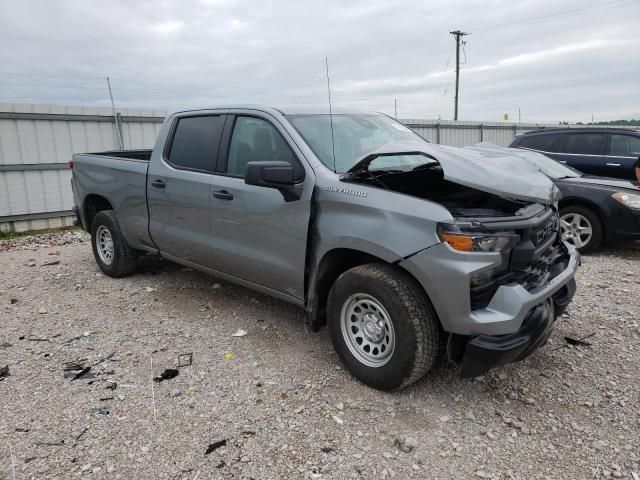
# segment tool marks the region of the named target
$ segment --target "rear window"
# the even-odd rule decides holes
[[[168,157],[168,162],[177,168],[208,172],[214,172],[218,148],[224,123],[224,116],[207,116],[185,117],[178,120]]]
[[[640,156],[640,137],[636,137],[631,135],[617,134],[612,134],[611,137],[609,154],[616,156],[627,156],[636,157]]]
[[[605,141],[605,134],[599,133],[573,133],[567,135],[564,148],[564,153],[595,155],[599,155],[603,153]]]
[[[563,137],[563,134],[548,134],[546,135],[535,135],[523,137],[518,144],[518,147],[520,147],[547,152],[558,152],[561,141]]]

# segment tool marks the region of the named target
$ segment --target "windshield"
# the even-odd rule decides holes
[[[349,170],[356,162],[367,154],[376,150],[386,143],[425,140],[399,122],[380,114],[337,114],[332,116],[333,122],[333,149],[332,142],[331,120],[329,114],[314,114],[310,115],[291,115],[287,117],[298,132],[324,165],[338,173],[343,173]],[[393,158],[385,158],[384,167],[391,167],[394,159],[398,162],[403,162],[405,158],[400,155]],[[335,148],[335,169],[333,154]]]
[[[540,171],[549,177],[555,179],[570,177],[579,177],[583,175],[576,170],[560,163],[540,153],[522,149],[511,149],[517,152],[518,155],[526,159],[536,167],[540,169]]]

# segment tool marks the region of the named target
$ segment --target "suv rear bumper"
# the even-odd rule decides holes
[[[527,314],[520,329],[514,333],[500,336],[480,335],[470,338],[467,342],[462,361],[460,376],[464,378],[476,377],[497,366],[522,360],[547,341],[553,329],[555,319],[564,309],[571,300],[576,290],[575,280],[571,279],[564,289],[543,303],[532,308]]]
[[[468,253],[455,251],[444,242],[403,260],[399,265],[406,269],[420,282],[430,299],[446,332],[464,335],[504,335],[518,332],[527,316],[534,307],[543,303],[572,282],[580,260],[580,255],[574,247],[565,243],[568,254],[566,267],[542,287],[534,291],[528,291],[521,285],[514,283],[500,286],[486,307],[472,310],[469,298],[470,277],[477,272],[500,265],[500,255],[493,253]]]

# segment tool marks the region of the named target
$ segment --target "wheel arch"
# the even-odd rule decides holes
[[[82,215],[85,225],[85,230],[90,231],[92,222],[97,213],[104,210],[113,210],[113,204],[105,197],[98,194],[88,194],[84,200],[82,210]]]
[[[308,321],[313,331],[317,331],[326,324],[326,308],[329,291],[339,276],[346,271],[354,267],[370,263],[378,263],[397,266],[398,269],[404,272],[411,278],[430,301],[430,297],[421,284],[412,273],[398,264],[402,259],[395,261],[390,261],[368,252],[361,250],[349,248],[334,248],[323,255],[310,278],[307,297],[307,311]]]

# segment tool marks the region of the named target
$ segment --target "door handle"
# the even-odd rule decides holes
[[[619,163],[606,163],[607,166],[615,167],[619,167],[622,165]]]
[[[165,188],[166,185],[164,181],[163,180],[155,179],[157,180],[153,180],[151,183],[152,186],[158,188]]]
[[[217,191],[214,191],[213,194],[214,197],[219,199],[226,200],[233,200],[234,197],[233,194],[225,190],[221,190]]]

